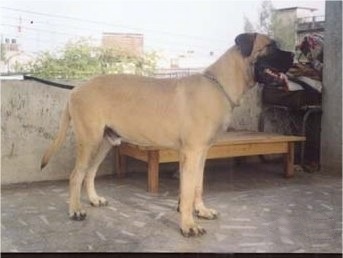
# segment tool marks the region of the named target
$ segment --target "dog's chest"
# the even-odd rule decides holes
[[[227,112],[224,116],[222,123],[222,131],[227,131],[228,127],[229,128],[232,118],[232,112]]]

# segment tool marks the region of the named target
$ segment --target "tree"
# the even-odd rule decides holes
[[[261,7],[258,14],[258,22],[255,27],[252,22],[246,17],[244,15],[244,31],[247,32],[257,32],[265,34],[272,36],[273,33],[271,29],[273,20],[273,10],[274,8],[270,0],[266,0],[261,3]]]
[[[258,22],[255,27],[248,18],[244,16],[244,32],[252,32],[251,30],[252,28],[257,32],[269,35],[273,38],[279,43],[280,47],[289,50],[294,51],[295,34],[294,25],[294,21],[289,21],[288,23],[282,22],[278,15],[277,11],[274,8],[270,0],[266,0],[261,3],[261,7],[259,11],[258,18]]]
[[[244,32],[249,33],[255,32],[257,30],[254,27],[254,26],[246,16],[244,16]]]
[[[89,40],[84,39],[80,39],[75,42],[69,42],[59,51],[55,53],[47,51],[42,53],[32,62],[27,65],[18,68],[19,70],[24,71],[43,78],[76,79],[86,79],[92,76],[100,74],[127,73],[146,75],[151,75],[155,70],[158,56],[155,52],[147,53],[140,57],[127,54],[126,52],[119,49],[113,49],[97,47],[92,45]]]
[[[274,8],[271,1],[270,0],[266,0],[261,3],[261,8],[259,12],[259,22],[258,27],[260,32],[268,35],[272,36],[273,32],[271,28],[273,26],[271,26],[273,22],[273,10]]]

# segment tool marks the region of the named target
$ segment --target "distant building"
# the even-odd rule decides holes
[[[5,38],[4,42],[2,42],[3,50],[6,52],[17,52],[19,49],[17,42],[17,40],[13,38],[12,39],[8,38]]]
[[[193,74],[201,72],[216,60],[218,59],[218,54],[216,54],[212,51],[206,52],[202,52],[191,50],[186,50],[188,51],[172,52],[164,51],[160,53],[162,58],[158,61],[157,66],[156,77],[165,78],[179,78]]]
[[[160,68],[156,70],[154,74],[154,77],[161,78],[180,78],[194,74],[199,73],[200,73],[205,69],[203,68]]]
[[[11,73],[16,72],[16,66],[19,65],[24,65],[28,63],[33,60],[33,56],[24,52],[20,50],[17,40],[13,38],[12,39],[8,38],[4,38],[4,42],[1,42],[1,49],[0,72],[3,73]]]
[[[310,34],[314,33],[323,35],[325,28],[325,17],[323,16],[310,16],[306,17],[298,18],[296,24],[297,39],[300,40],[307,34],[311,33]]]
[[[315,16],[314,13],[317,9],[313,8],[299,7],[292,7],[290,8],[286,8],[278,9],[274,10],[276,19],[279,26],[285,28],[279,32],[279,38],[283,39],[284,37],[285,41],[291,42],[287,45],[288,50],[294,50],[296,45],[301,41],[306,34],[313,33],[322,34],[324,30],[325,22],[324,16]]]
[[[142,56],[144,52],[144,35],[142,34],[130,33],[119,33],[107,32],[102,34],[102,46],[106,48],[116,48],[130,55],[137,56]]]

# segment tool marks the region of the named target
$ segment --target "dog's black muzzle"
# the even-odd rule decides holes
[[[255,80],[260,83],[267,84],[271,84],[273,83],[280,84],[284,83],[285,79],[285,74],[293,64],[293,60],[294,54],[291,52],[281,50],[277,48],[268,49],[268,53],[264,56],[259,57],[255,63]]]

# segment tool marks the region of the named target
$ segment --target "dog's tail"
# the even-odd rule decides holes
[[[59,130],[55,138],[46,151],[41,161],[41,170],[47,165],[52,155],[56,153],[56,151],[60,148],[62,144],[65,140],[69,126],[70,121],[71,119],[69,111],[69,107],[68,102],[62,114],[59,127]]]

